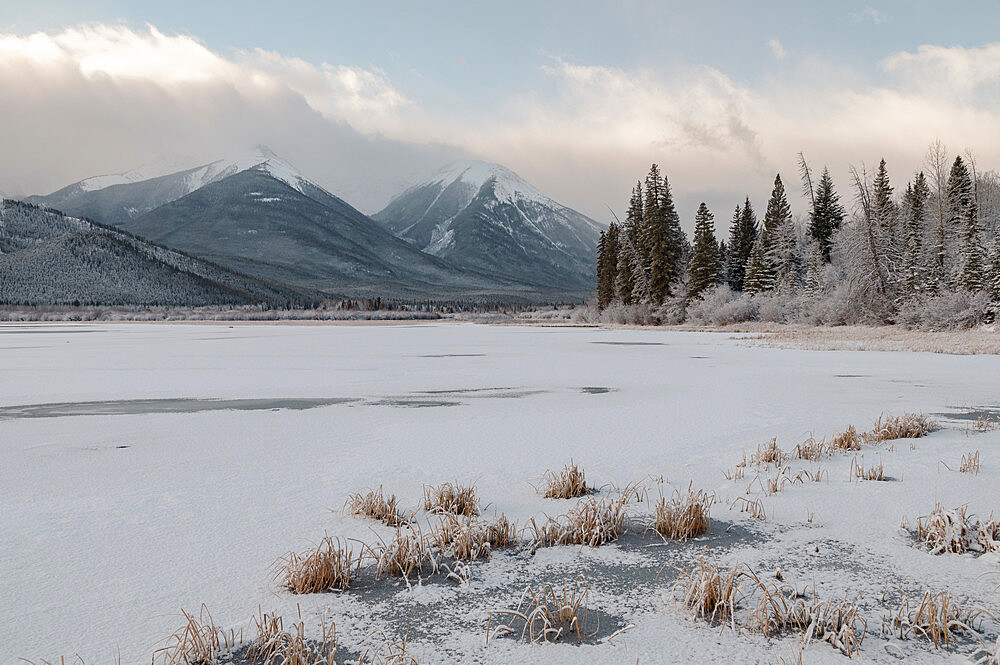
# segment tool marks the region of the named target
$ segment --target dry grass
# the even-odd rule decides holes
[[[424,497],[423,502],[424,510],[434,514],[450,513],[455,515],[470,516],[479,516],[478,498],[474,486],[463,486],[457,483],[445,483],[438,486],[423,486],[423,493]]]
[[[815,462],[821,460],[826,456],[828,448],[827,444],[823,441],[817,441],[812,435],[808,439],[801,443],[796,445],[794,452],[795,456],[799,459]]]
[[[741,578],[738,568],[727,571],[722,570],[703,555],[692,568],[677,568],[678,576],[673,587],[674,596],[695,618],[711,622],[725,623],[730,621],[735,629],[735,614],[740,595],[739,590]]]
[[[785,463],[787,459],[787,454],[777,445],[775,436],[769,442],[758,445],[758,449],[751,457],[751,463],[758,467],[772,465],[778,468],[782,467]]]
[[[746,464],[740,464],[731,469],[723,470],[723,476],[728,480],[733,481],[745,479]]]
[[[963,505],[951,510],[944,510],[939,503],[931,513],[917,519],[917,540],[927,546],[932,554],[976,552],[982,553],[1000,551],[1000,521],[994,520],[992,514],[989,520],[983,521],[967,514],[967,507]]]
[[[970,657],[970,660],[977,665],[1000,665],[1000,637],[997,637],[995,644],[992,648],[983,643]]]
[[[857,451],[861,449],[861,442],[855,427],[851,424],[842,432],[833,437],[829,445],[829,450],[837,452],[844,452]]]
[[[693,491],[689,485],[687,493],[683,495],[676,490],[669,500],[662,496],[655,508],[655,513],[652,529],[671,540],[684,541],[710,531],[710,509],[716,497],[701,490]]]
[[[862,442],[868,445],[875,445],[881,442],[902,439],[912,439],[919,438],[938,428],[937,422],[921,414],[909,413],[902,416],[891,416],[881,415],[876,421],[871,430],[862,434]]]
[[[741,343],[753,346],[827,350],[914,351],[963,355],[976,354],[1000,355],[1000,339],[995,331],[980,329],[933,332],[905,329],[894,326],[868,327],[860,326],[814,327],[791,328],[786,326],[759,325],[736,327],[733,332],[744,330],[757,333],[768,332],[739,338]]]
[[[980,462],[980,452],[977,450],[964,455],[961,460],[959,470],[962,473],[970,473],[974,475],[978,475],[981,467]]]
[[[486,526],[471,516],[465,517],[456,514],[446,513],[440,519],[439,526],[428,534],[431,543],[446,557],[459,561],[474,561],[482,559],[489,560],[491,553],[491,545],[487,537]]]
[[[490,545],[492,549],[509,548],[517,545],[517,523],[509,520],[502,512],[499,516],[495,517],[492,523],[487,524],[485,528],[487,541]]]
[[[371,490],[350,494],[345,504],[345,510],[354,515],[361,515],[381,521],[389,526],[402,526],[412,522],[412,515],[399,509],[398,498],[394,494],[386,497],[381,486],[376,490]]]
[[[166,639],[166,645],[153,652],[152,661],[155,665],[158,661],[163,665],[213,665],[217,663],[224,652],[231,653],[232,646],[238,641],[232,631],[227,635],[223,630],[216,626],[207,608],[203,603],[197,617],[182,610],[185,621],[184,625]]]
[[[881,460],[877,466],[874,465],[867,468],[859,464],[856,455],[852,460],[850,474],[851,479],[877,481],[885,481],[886,478]]]
[[[549,498],[567,499],[582,496],[588,493],[588,489],[585,479],[585,473],[571,460],[570,464],[564,467],[563,471],[557,472],[547,471],[544,476],[544,497]]]
[[[380,632],[369,635],[365,641],[367,642],[377,635],[379,639],[372,645],[368,646],[358,659],[357,665],[420,665],[420,660],[407,650],[407,643],[408,635],[400,639],[391,638]]]
[[[491,636],[510,634],[516,634],[520,626],[520,639],[527,639],[530,643],[556,641],[574,634],[578,643],[582,644],[585,639],[596,634],[599,624],[593,633],[588,634],[588,601],[589,586],[583,576],[578,576],[571,584],[564,582],[561,587],[547,582],[535,589],[529,586],[524,591],[515,610],[502,610],[491,612],[487,627],[487,645]],[[510,617],[509,623],[497,625],[491,632],[494,615]]]
[[[739,505],[741,513],[747,513],[753,519],[766,520],[766,512],[763,503],[759,498],[751,500],[744,497],[738,497],[733,503],[730,509],[734,508]]]
[[[861,614],[857,604],[847,599],[839,601],[819,601],[809,606],[805,618],[805,628],[801,632],[805,643],[814,640],[828,643],[845,655],[850,657],[859,652],[867,629],[867,623]]]
[[[326,591],[345,591],[349,588],[352,577],[360,564],[360,560],[355,561],[351,549],[339,540],[325,536],[318,546],[302,553],[289,553],[275,563],[275,580],[295,594],[316,593]]]
[[[622,500],[588,498],[581,501],[564,515],[554,518],[548,516],[540,526],[533,517],[530,522],[534,546],[543,547],[561,545],[585,545],[593,547],[617,540],[624,529],[627,518]]]
[[[976,420],[970,423],[967,428],[967,433],[973,432],[993,432],[1000,428],[1000,416],[995,416],[991,418],[985,415],[979,415]]]
[[[305,636],[305,628],[300,609],[299,621],[292,625],[292,631],[285,630],[282,617],[274,614],[261,612],[251,620],[257,631],[257,636],[248,648],[248,656],[251,661],[265,665],[333,665],[337,647],[334,624],[323,623],[321,636],[318,641],[314,639],[307,640]]]
[[[375,563],[376,575],[380,577],[401,577],[409,582],[413,575],[436,574],[439,570],[440,562],[433,538],[426,537],[417,525],[398,527],[392,539],[387,542],[381,539],[377,545],[367,547]]]
[[[898,609],[883,618],[883,632],[887,634],[895,634],[901,639],[912,637],[929,641],[934,644],[935,649],[948,648],[954,635],[966,633],[977,634],[972,624],[981,611],[965,609],[953,601],[949,591],[935,593],[925,591],[919,604],[913,607],[908,597],[904,594]]]

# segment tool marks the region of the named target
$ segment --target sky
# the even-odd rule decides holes
[[[929,143],[939,138],[953,154],[972,149],[982,170],[1000,165],[1000,2],[664,2],[559,0],[550,2],[293,2],[174,0],[167,2],[0,0],[0,192],[15,196],[48,192],[91,175],[195,165],[267,145],[313,180],[370,214],[403,189],[457,158],[472,157],[503,163],[558,201],[604,222],[625,206],[631,188],[655,161],[668,176],[687,227],[700,200],[709,203],[721,232],[745,195],[762,211],[777,172],[784,178],[796,213],[804,211],[796,165],[800,150],[815,169],[827,165],[848,200],[848,168],[886,161],[899,190],[920,166]]]

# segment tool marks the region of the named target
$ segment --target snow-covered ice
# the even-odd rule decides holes
[[[816,588],[824,598],[857,594],[870,630],[862,649],[864,661],[896,662],[895,646],[913,662],[964,661],[975,647],[967,640],[949,652],[879,636],[884,586],[952,591],[960,600],[1000,613],[1000,566],[996,555],[930,555],[899,529],[941,504],[986,517],[1000,507],[1000,432],[968,433],[956,413],[1000,404],[1000,357],[752,348],[721,334],[443,323],[381,326],[114,324],[0,325],[0,664],[78,654],[92,662],[146,663],[161,639],[180,626],[180,610],[207,605],[219,625],[244,626],[258,608],[334,620],[344,644],[355,645],[375,627],[396,628],[392,613],[430,607],[434,624],[414,631],[410,647],[427,662],[556,663],[773,662],[794,652],[794,637],[767,640],[692,621],[670,601],[664,585],[645,578],[665,563],[692,560],[709,540],[668,547],[555,548],[474,564],[470,587],[435,582],[373,594],[318,594],[294,597],[274,585],[269,568],[280,555],[315,544],[325,533],[371,541],[386,528],[339,513],[348,493],[380,484],[416,508],[424,484],[474,481],[482,501],[522,523],[533,515],[563,513],[569,504],[542,499],[531,484],[572,457],[596,487],[663,475],[667,492],[693,484],[719,495],[712,518],[734,525],[714,553],[727,566],[743,560],[765,574],[780,568],[786,580]],[[763,498],[768,520],[759,523],[728,507],[750,482],[727,482],[721,473],[773,436],[787,450],[810,435],[829,436],[852,424],[863,430],[882,412],[939,414],[943,429],[919,440],[864,451],[864,464],[883,462],[891,482],[849,482],[850,456],[821,461],[828,476]],[[571,578],[579,570],[592,576],[591,607],[636,627],[606,643],[528,646],[506,638],[483,643],[489,610],[511,607],[524,583]],[[807,663],[847,662],[845,657],[821,642],[806,649]],[[980,449],[983,467],[978,476],[954,472],[962,454]],[[601,571],[635,583],[601,583]],[[987,621],[984,634],[992,644],[998,627]]]

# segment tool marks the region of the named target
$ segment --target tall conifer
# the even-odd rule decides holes
[[[718,283],[720,274],[719,247],[715,236],[713,216],[703,201],[699,207],[695,218],[694,241],[692,254],[688,269],[689,280],[688,285],[688,293],[690,298],[697,298],[705,291]]]

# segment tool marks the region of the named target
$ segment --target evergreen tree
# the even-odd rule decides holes
[[[597,302],[600,309],[607,307],[615,298],[616,292],[618,253],[618,238],[619,230],[617,224],[611,223],[606,233],[602,230],[598,246],[597,285]]]
[[[903,273],[902,277],[906,292],[911,295],[921,290],[926,280],[922,263],[922,248],[924,229],[924,223],[930,191],[924,174],[921,170],[912,183],[907,185],[904,195],[905,219],[905,226],[903,250]]]
[[[637,272],[642,269],[638,246],[643,224],[642,185],[638,181],[631,194],[624,227],[619,230],[617,253],[618,257],[615,273],[615,290],[617,299],[628,306],[633,303],[634,294],[636,283],[635,277]]]
[[[991,254],[989,276],[989,288],[994,309],[1000,307],[1000,231],[999,229],[994,239],[994,244]]]
[[[720,275],[719,247],[715,236],[713,216],[703,201],[696,212],[694,235],[694,245],[688,269],[689,278],[688,287],[689,298],[697,298],[706,290],[718,284]]]
[[[948,185],[948,200],[951,223],[952,227],[961,229],[961,243],[958,282],[967,291],[980,291],[987,285],[986,269],[981,240],[981,232],[978,219],[978,208],[974,194],[974,186],[967,166],[960,156],[957,156],[949,174]]]
[[[809,235],[819,243],[823,253],[824,260],[829,262],[832,245],[832,239],[834,232],[840,228],[842,222],[846,215],[846,211],[840,203],[839,196],[836,192],[828,169],[824,167],[819,182],[816,186],[815,205],[810,217],[809,230]]]
[[[729,274],[728,270],[729,266],[729,249],[725,241],[720,238],[718,248],[718,253],[720,269],[719,274],[719,281],[722,283],[729,283]]]
[[[821,246],[814,240],[809,243],[809,256],[807,264],[805,288],[808,295],[813,296],[819,295],[823,289],[823,278],[824,259]]]
[[[758,235],[758,225],[755,213],[747,196],[743,207],[737,206],[730,232],[728,267],[729,283],[731,288],[736,291],[743,291],[744,285],[746,266]]]
[[[754,244],[749,258],[747,262],[744,285],[744,292],[751,294],[758,293],[773,289],[774,281],[767,260],[765,251],[764,234],[762,233],[758,237]]]
[[[796,258],[795,253],[796,238],[794,223],[782,180],[778,174],[775,179],[772,193],[768,202],[764,219],[763,242],[768,268],[776,286],[791,287],[794,283]]]
[[[649,253],[648,285],[652,302],[657,305],[672,294],[672,285],[682,278],[685,239],[683,235],[667,178],[663,177],[661,182],[659,168],[654,163],[646,179],[644,206],[644,213],[646,240]]]

